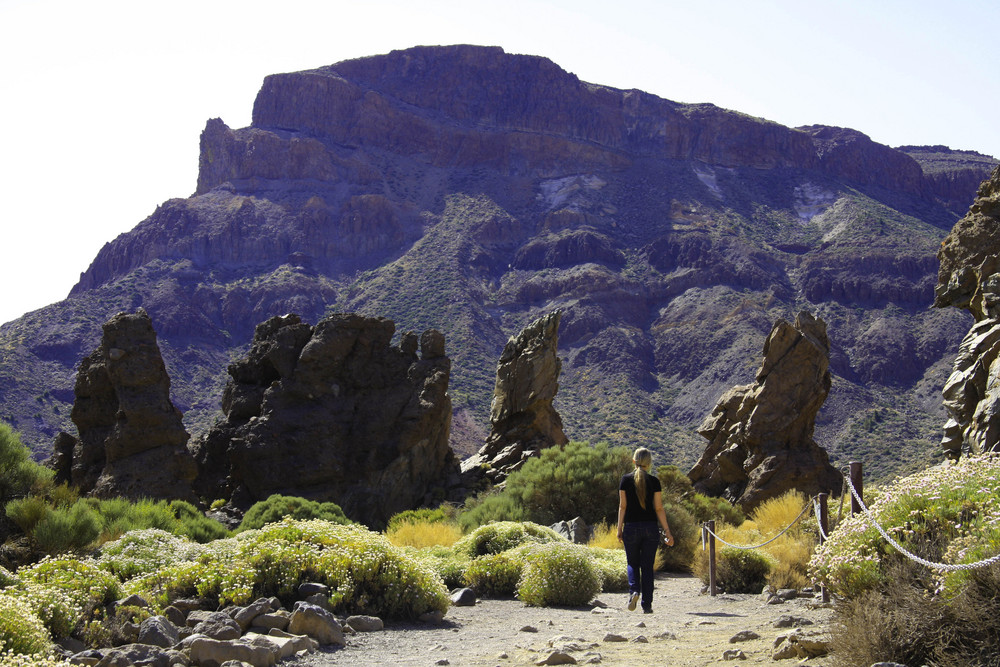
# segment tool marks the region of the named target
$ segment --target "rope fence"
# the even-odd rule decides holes
[[[853,461],[850,465],[850,474],[844,476],[844,487],[841,494],[838,521],[843,517],[844,502],[848,490],[852,499],[851,514],[860,514],[892,547],[911,560],[934,570],[950,572],[983,568],[1000,562],[1000,554],[973,563],[951,564],[928,561],[907,550],[877,523],[870,509],[865,505],[862,492],[858,487],[863,487],[861,464]],[[755,545],[739,545],[730,543],[717,535],[715,531],[715,521],[708,521],[702,525],[702,550],[709,549],[709,567],[710,591],[712,596],[716,596],[715,571],[715,539],[731,548],[746,550],[758,549],[773,542],[789,531],[794,526],[812,509],[817,519],[821,544],[829,540],[827,502],[829,494],[821,493],[809,499],[797,517],[787,526],[778,533],[766,541]],[[829,594],[825,587],[821,587],[824,602],[829,602]]]

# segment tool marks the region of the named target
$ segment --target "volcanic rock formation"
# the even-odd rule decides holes
[[[508,475],[523,466],[527,459],[538,454],[542,449],[566,444],[568,440],[563,431],[561,419],[552,404],[557,391],[561,362],[557,354],[558,334],[561,312],[555,311],[532,322],[517,335],[509,339],[498,361],[494,394],[491,406],[491,430],[486,443],[478,453],[462,462],[463,472],[473,471],[486,464],[485,477],[495,484],[502,483]]]
[[[813,440],[815,417],[832,387],[828,356],[830,347],[825,322],[804,311],[798,314],[794,326],[781,319],[775,324],[764,346],[762,365],[753,384],[733,387],[723,395],[709,417],[699,427],[699,433],[711,442],[689,474],[696,490],[710,495],[721,496],[749,511],[761,503],[793,489],[810,495],[821,492],[840,491],[843,475],[830,465],[826,451]]]
[[[57,438],[57,470],[61,468],[61,478],[66,479],[67,465],[71,461],[68,479],[84,493],[100,497],[114,497],[194,500],[191,484],[196,472],[195,464],[186,447],[189,436],[182,424],[182,415],[170,400],[170,383],[150,318],[143,309],[133,314],[119,313],[104,323],[101,344],[80,363],[75,389],[75,400],[71,415],[80,435],[78,441],[64,433]]]
[[[445,488],[457,484],[459,468],[448,441],[452,405],[447,393],[450,367],[443,336],[435,330],[402,334],[398,346],[390,345],[396,327],[389,319],[339,314],[326,317],[313,328],[295,315],[276,316],[257,326],[249,355],[229,367],[230,381],[225,389],[222,406],[225,417],[190,446],[200,468],[195,488],[207,498],[224,498],[243,511],[252,503],[276,493],[338,503],[351,519],[381,528],[392,514],[445,498]]]
[[[958,221],[943,243],[938,254],[940,266],[935,302],[938,307],[953,306],[971,311],[976,321],[963,340],[953,366],[953,372],[943,390],[944,405],[950,417],[945,426],[942,447],[949,458],[956,459],[964,452],[1000,451],[1000,167],[980,186],[977,197],[965,217]]]

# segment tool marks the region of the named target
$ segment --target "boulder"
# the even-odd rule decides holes
[[[217,640],[226,640],[237,639],[243,634],[240,625],[228,614],[224,612],[213,612],[206,618],[197,623],[194,627],[195,632]]]
[[[551,525],[550,528],[564,537],[568,540],[577,544],[586,544],[594,532],[580,516],[568,521],[561,521]]]
[[[213,639],[205,637],[198,637],[190,643],[189,650],[191,661],[201,667],[219,667],[228,661],[235,660],[243,662],[256,667],[271,667],[277,663],[275,652],[272,648],[256,645],[246,641],[228,641]]]
[[[100,345],[80,363],[74,390],[75,397],[71,417],[79,432],[79,440],[73,443],[61,434],[57,463],[61,476],[65,478],[65,461],[72,450],[70,481],[84,493],[100,497],[116,497],[197,500],[190,485],[197,471],[194,462],[186,447],[189,436],[182,423],[182,415],[170,400],[170,383],[150,317],[141,307],[136,313],[119,313],[103,324],[103,334]]]
[[[799,312],[794,325],[782,319],[775,324],[764,346],[763,361],[754,383],[735,387],[725,392],[712,412],[697,429],[709,442],[702,456],[689,473],[695,489],[708,495],[721,496],[749,511],[764,501],[794,489],[809,495],[841,490],[843,475],[830,465],[827,453],[813,439],[815,418],[830,389],[829,346],[825,323],[806,312]]]
[[[158,615],[143,620],[139,628],[138,643],[147,644],[164,648],[169,648],[177,644],[179,640],[179,630],[167,617]]]
[[[174,653],[163,648],[141,643],[134,643],[111,649],[104,653],[103,657],[96,663],[97,667],[168,667],[176,662]]]
[[[322,645],[334,644],[345,645],[344,633],[341,625],[331,613],[320,607],[299,601],[294,605],[289,621],[288,632],[297,635],[306,635],[315,639]]]
[[[452,404],[447,393],[450,369],[442,334],[434,330],[401,334],[398,345],[390,344],[396,328],[391,320],[339,313],[325,318],[313,328],[295,315],[271,318],[257,327],[249,354],[229,367],[230,379],[221,402],[225,417],[191,446],[200,469],[195,487],[207,496],[228,498],[246,510],[251,503],[277,493],[337,503],[351,519],[379,528],[394,514],[439,499],[445,487],[458,482],[459,465],[448,443]]]
[[[557,393],[561,362],[557,352],[558,334],[561,312],[555,311],[532,322],[517,335],[509,339],[498,361],[494,393],[491,405],[491,431],[484,446],[474,455],[462,462],[462,471],[470,475],[485,469],[485,476],[496,485],[502,483],[510,473],[520,468],[530,457],[535,456],[544,448],[563,445],[569,442],[563,431],[562,420],[553,406],[553,401]]]
[[[944,405],[949,417],[944,429],[942,448],[948,458],[957,459],[965,452],[979,453],[1000,450],[1000,167],[979,188],[978,195],[965,217],[958,221],[944,241],[938,254],[940,266],[935,302],[938,307],[952,306],[968,310],[975,317],[975,322],[961,343],[951,375],[943,389]]]

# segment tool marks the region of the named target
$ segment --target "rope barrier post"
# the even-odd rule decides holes
[[[714,597],[717,593],[716,582],[716,554],[715,531],[715,521],[711,520],[707,522],[706,528],[708,532],[709,556],[709,581],[710,595]]]
[[[857,493],[857,497],[852,496],[851,512],[852,516],[862,512],[861,503],[863,501],[863,469],[862,462],[856,462],[852,461],[850,464],[850,481]]]
[[[818,518],[820,526],[820,541],[821,545],[825,541],[824,537],[829,534],[828,493],[818,493],[819,511],[820,509]],[[826,603],[830,602],[829,590],[825,585],[821,585],[822,602]]]

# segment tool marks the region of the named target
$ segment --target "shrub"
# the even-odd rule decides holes
[[[49,653],[51,642],[49,634],[43,623],[33,611],[27,601],[12,596],[5,592],[0,592],[0,651],[23,655],[39,655]]]
[[[657,467],[657,476],[661,483],[664,506],[679,504],[684,506],[698,524],[711,520],[737,525],[743,523],[744,517],[741,509],[722,498],[711,497],[695,492],[689,477],[677,467],[672,465],[665,465]]]
[[[515,595],[524,565],[524,557],[522,549],[513,549],[500,553],[484,555],[471,561],[466,568],[464,576],[464,583],[475,590],[480,597],[506,597]]]
[[[399,548],[438,574],[448,589],[454,589],[465,585],[465,572],[471,561],[467,556],[457,554],[449,548],[441,547],[417,548],[404,546]]]
[[[391,525],[386,534],[390,542],[396,546],[409,546],[420,548],[435,546],[450,546],[462,537],[461,529],[454,523],[442,520],[428,520],[410,519],[403,521],[397,521]]]
[[[458,515],[458,523],[463,531],[470,531],[480,526],[496,522],[518,522],[527,520],[528,512],[519,500],[503,492],[491,492],[486,495],[467,502],[467,509]]]
[[[255,503],[246,513],[237,531],[262,528],[266,524],[277,522],[286,517],[298,520],[305,520],[316,519],[337,524],[348,524],[352,523],[337,504],[330,502],[322,503],[299,497],[274,494],[265,500]]]
[[[36,616],[41,620],[53,638],[68,638],[82,617],[82,607],[67,592],[57,587],[43,585],[28,581],[7,591],[12,595],[27,603]]]
[[[25,534],[29,535],[33,532],[36,525],[50,514],[52,509],[49,503],[42,497],[34,495],[12,500],[6,504],[5,511],[7,515]]]
[[[605,592],[620,592],[628,590],[627,566],[626,556],[623,549],[610,549],[590,547],[590,553],[593,558],[594,564],[600,574],[602,583],[601,590]]]
[[[65,592],[74,603],[84,608],[95,605],[106,605],[122,597],[122,587],[115,577],[99,568],[94,562],[68,558],[47,558],[37,563],[19,570],[18,574],[23,582],[42,584]]]
[[[118,539],[102,545],[97,562],[99,567],[112,573],[121,581],[126,581],[137,576],[154,572],[163,567],[180,561],[193,559],[201,550],[198,546],[186,539],[159,529],[147,529],[128,532]]]
[[[189,538],[199,543],[205,543],[229,537],[231,533],[224,525],[219,522],[207,517],[192,504],[184,501],[174,500],[169,503],[169,507],[176,519],[177,525],[173,531]]]
[[[444,522],[451,518],[445,513],[444,509],[439,507],[435,509],[424,508],[413,510],[407,510],[393,515],[388,521],[386,531],[391,532],[401,524],[410,523],[428,523]]]
[[[767,577],[773,565],[773,561],[770,556],[757,550],[738,549],[731,547],[724,547],[716,553],[716,584],[727,593],[760,593],[767,584]],[[707,568],[701,579],[707,586],[709,582]]]
[[[374,614],[389,618],[414,618],[428,611],[445,611],[449,604],[447,591],[434,571],[405,551],[392,546],[384,536],[360,526],[337,524],[322,520],[299,521],[287,519],[281,522],[242,532],[233,538],[215,541],[204,546],[196,561],[180,561],[126,582],[126,591],[140,594],[161,608],[178,597],[201,596],[220,604],[244,604],[259,597],[278,596],[288,599],[291,591],[304,581],[320,581],[331,588],[330,602],[336,612]]]
[[[657,552],[656,563],[656,569],[677,572],[690,571],[696,552],[701,545],[700,529],[691,515],[683,505],[675,504],[664,504],[664,512],[674,540],[674,545],[670,547],[660,547]]]
[[[600,575],[587,548],[564,541],[532,546],[524,552],[525,564],[517,589],[518,596],[525,604],[533,606],[576,606],[588,604],[600,591],[602,583]]]
[[[19,583],[19,578],[13,573],[2,566],[0,566],[0,591],[8,587]]]
[[[1000,456],[963,457],[958,463],[944,463],[895,482],[870,506],[872,518],[898,542],[910,551],[928,560],[952,563],[969,563],[995,555],[1000,544]],[[876,589],[884,578],[886,558],[896,553],[862,513],[844,520],[825,543],[817,549],[809,565],[809,575],[842,596],[856,597],[865,591]],[[951,598],[960,595],[969,576],[966,570],[938,577],[927,585],[930,594],[942,588]]]
[[[563,537],[550,528],[529,522],[495,522],[478,528],[454,544],[454,551],[474,559],[489,554],[497,554],[530,542],[538,543],[549,542],[567,542]]]
[[[53,657],[47,657],[40,655],[24,655],[8,652],[0,652],[0,667],[74,667],[73,663]]]
[[[7,424],[0,420],[0,502],[6,501],[14,497],[24,495],[37,483],[50,482],[53,475],[52,471],[34,462],[27,447],[22,443],[18,434]]]
[[[94,542],[100,534],[100,518],[85,502],[79,502],[68,508],[54,508],[34,526],[31,536],[41,550],[50,555],[73,551],[81,551]]]

